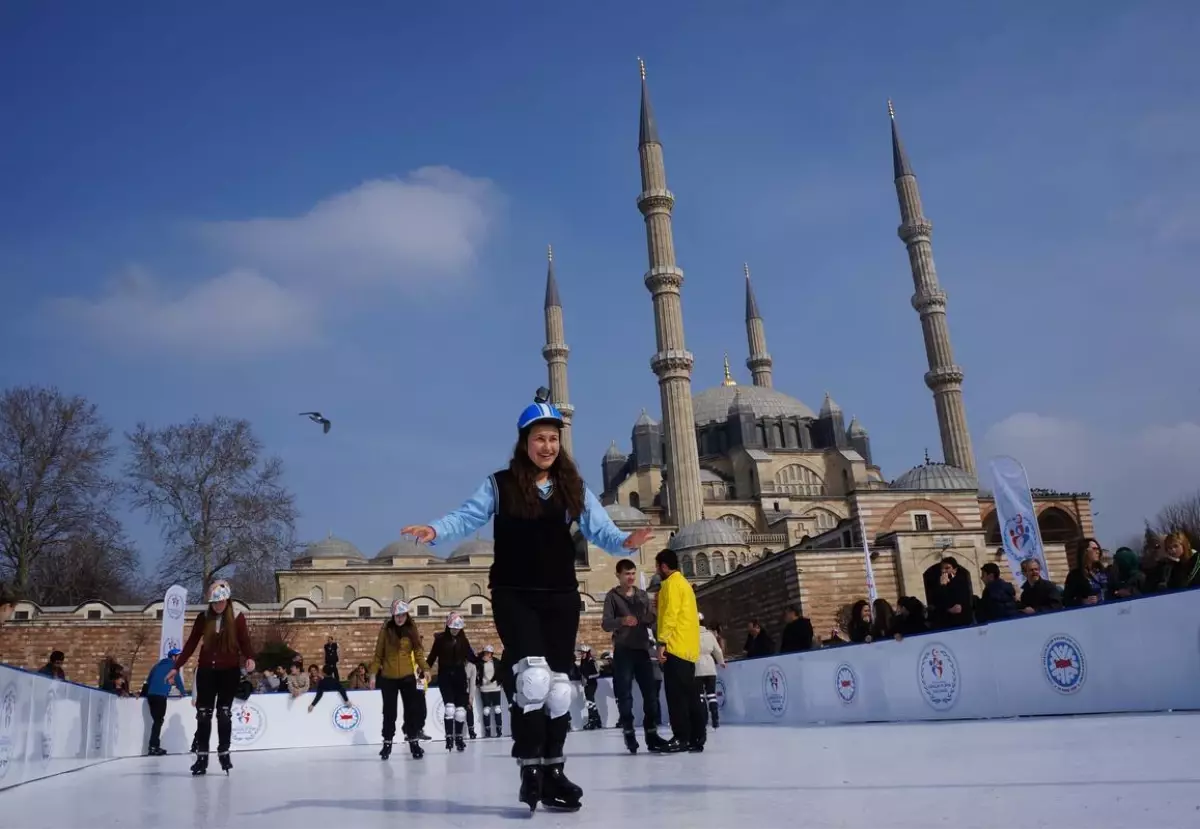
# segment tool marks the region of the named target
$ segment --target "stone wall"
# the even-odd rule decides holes
[[[98,686],[100,665],[107,656],[128,668],[135,692],[156,660],[161,623],[131,614],[116,613],[100,621],[76,618],[50,619],[48,613],[32,621],[12,622],[0,627],[0,662],[35,670],[44,666],[52,650],[62,650],[66,656],[65,670],[69,680]],[[252,640],[260,648],[270,635],[276,635],[304,657],[306,664],[321,662],[326,636],[332,633],[338,642],[341,667],[369,661],[382,619],[363,620],[341,617],[277,620],[274,614],[251,611],[247,614]],[[600,627],[600,612],[590,612],[581,617],[579,641],[592,646],[598,653],[610,647],[611,639]],[[499,650],[499,642],[490,618],[467,620],[466,631],[477,651],[489,643]],[[421,631],[427,642],[442,628],[436,623],[421,623]],[[186,668],[185,683],[191,688],[191,668]]]

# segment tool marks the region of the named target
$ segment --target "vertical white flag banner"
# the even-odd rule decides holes
[[[184,626],[187,604],[187,591],[183,586],[173,585],[165,592],[160,642],[159,659],[164,658],[172,648],[182,648],[184,639]]]
[[[993,479],[993,491],[999,528],[1005,554],[1017,585],[1022,584],[1021,562],[1033,557],[1040,565],[1042,577],[1049,580],[1051,576],[1046,560],[1026,471],[1022,464],[1014,458],[999,455],[989,461]]]
[[[864,561],[869,599],[871,604],[871,608],[872,618],[874,618],[874,604],[878,596],[873,570],[865,525],[861,514],[859,520],[860,531],[864,556]]]

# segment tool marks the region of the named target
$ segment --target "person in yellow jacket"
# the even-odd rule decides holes
[[[656,555],[656,570],[661,580],[657,601],[657,625],[658,659],[661,664],[671,726],[673,735],[664,748],[665,752],[702,752],[706,739],[705,713],[702,702],[695,689],[695,668],[700,652],[700,631],[698,610],[693,588],[679,571],[679,561],[675,551],[666,549]]]
[[[371,663],[368,668],[371,688],[375,688],[378,674],[383,706],[383,747],[379,755],[386,761],[390,756],[397,718],[397,695],[402,697],[404,713],[403,735],[414,758],[420,759],[424,753],[419,741],[425,721],[425,706],[422,692],[417,688],[417,673],[428,669],[420,633],[409,613],[408,605],[402,600],[392,602],[391,617],[380,629]]]

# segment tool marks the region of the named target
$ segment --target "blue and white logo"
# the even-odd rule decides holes
[[[1082,648],[1076,640],[1066,634],[1056,634],[1049,639],[1043,648],[1042,659],[1046,677],[1052,688],[1061,694],[1067,695],[1077,692],[1086,682],[1086,659]]]
[[[55,727],[54,712],[56,701],[56,692],[52,683],[45,696],[41,740],[42,763],[44,768],[53,757],[54,747],[54,731]]]
[[[855,671],[848,663],[842,663],[837,668],[835,675],[835,689],[838,696],[844,704],[852,704],[856,697],[858,680]]]
[[[768,666],[764,672],[762,683],[764,701],[769,712],[776,717],[782,717],[787,711],[787,687],[786,676],[779,666],[773,664]]]
[[[3,693],[0,697],[0,780],[6,776],[12,763],[12,753],[14,742],[17,702],[17,691],[15,682],[10,682],[5,688]]]
[[[726,699],[726,690],[723,680],[719,677],[717,677],[715,683],[715,693],[718,710],[723,710]]]
[[[361,721],[361,710],[356,706],[343,704],[336,709],[333,713],[333,724],[338,730],[345,731],[351,731],[357,728]]]
[[[936,642],[925,646],[918,660],[918,681],[922,695],[929,706],[936,711],[948,711],[956,704],[961,688],[960,677],[956,659],[950,649],[942,643]]]

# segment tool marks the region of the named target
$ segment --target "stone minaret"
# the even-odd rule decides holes
[[[744,262],[744,270],[746,285],[746,325],[750,355],[746,362],[747,367],[752,373],[753,385],[770,388],[773,384],[772,377],[772,359],[767,350],[764,322],[759,311],[751,283],[748,264]]]
[[[924,215],[917,183],[897,129],[893,105],[889,100],[888,105],[891,127],[895,185],[898,196],[901,218],[898,234],[907,247],[915,290],[911,304],[919,314],[923,331],[929,369],[924,378],[934,397],[945,462],[975,474],[975,463],[962,394],[963,369],[955,364],[946,318],[946,295],[940,287],[933,259],[931,242],[932,224]]]
[[[569,351],[565,338],[561,303],[554,270],[552,248],[548,246],[548,266],[544,307],[546,336],[546,343],[542,352],[548,365],[550,396],[550,402],[560,410],[565,422],[561,436],[561,441],[568,454],[573,456],[572,445],[572,419],[574,410],[569,401],[567,374],[567,363]]]
[[[651,361],[652,369],[659,379],[663,422],[667,443],[668,497],[673,519],[681,528],[702,518],[702,496],[690,380],[694,359],[685,346],[681,300],[682,270],[676,266],[671,219],[674,197],[667,187],[662,147],[655,122],[645,77],[644,64],[639,57],[641,76],[641,95],[639,149],[642,190],[636,203],[645,219],[648,247],[649,268],[643,280],[652,295],[656,329],[656,352]]]

